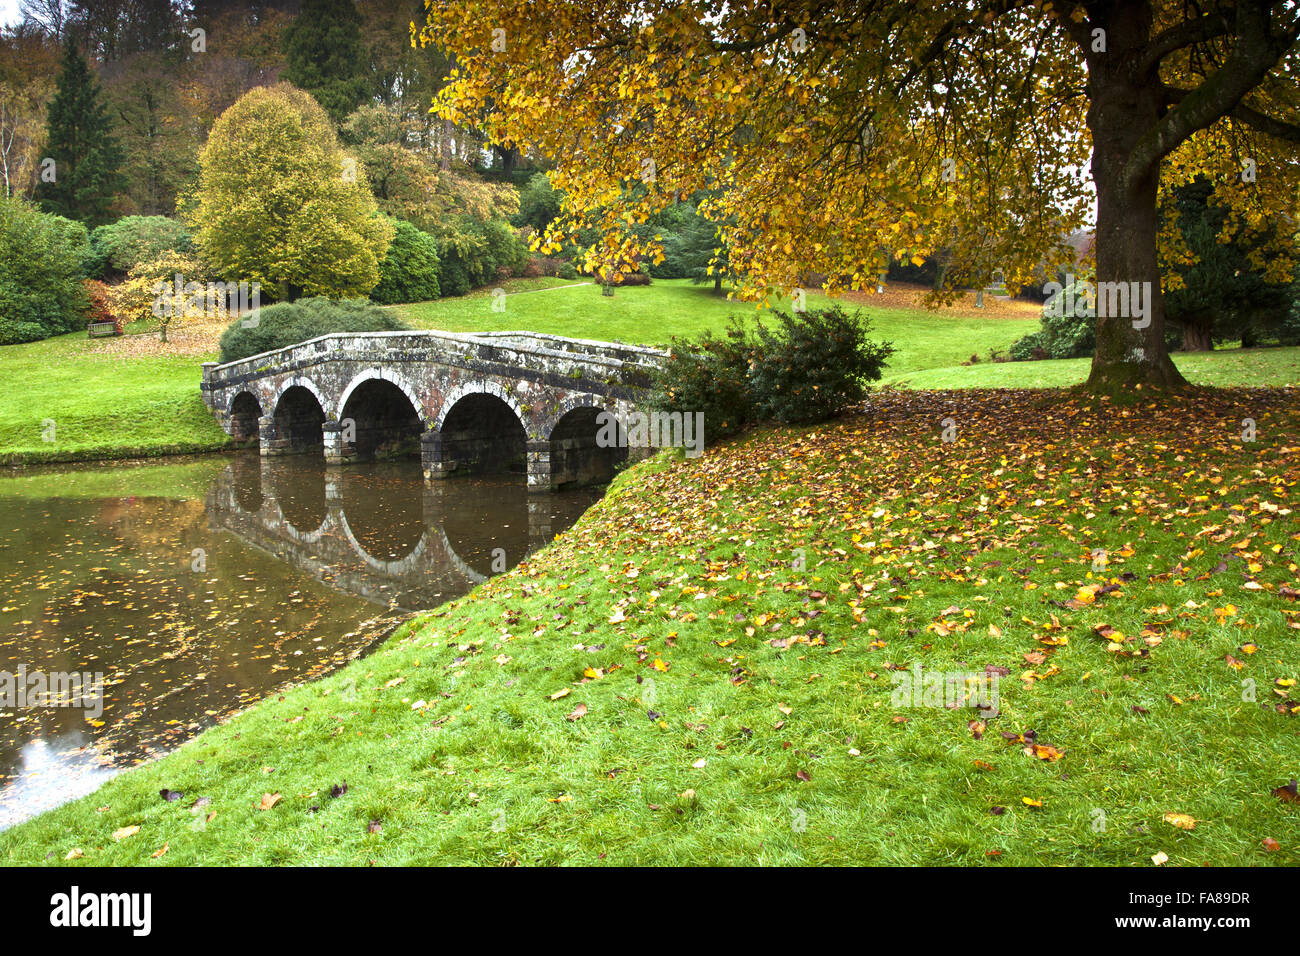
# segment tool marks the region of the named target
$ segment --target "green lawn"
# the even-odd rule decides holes
[[[673,336],[693,337],[708,329],[720,334],[733,314],[746,319],[760,315],[754,304],[725,299],[709,286],[694,285],[687,280],[657,280],[650,286],[619,288],[612,297],[603,296],[597,284],[578,285],[555,278],[507,282],[504,312],[493,312],[490,290],[480,290],[465,296],[396,308],[412,326],[470,332],[509,329],[522,329],[583,338],[655,345],[667,344]],[[955,318],[919,309],[865,308],[861,310],[872,322],[873,338],[892,341],[899,351],[891,359],[890,372],[905,372],[955,365],[977,354],[985,357],[991,348],[1004,350],[1014,341],[1038,327],[1037,321],[1013,319]],[[832,301],[818,292],[807,295],[808,308],[823,306]]]
[[[758,429],[693,461],[662,456],[627,473],[583,521],[536,557],[406,627],[368,658],[254,707],[161,760],[118,776],[96,793],[0,834],[0,861],[16,864],[239,864],[750,864],[1153,865],[1300,865],[1300,805],[1275,796],[1300,765],[1300,614],[1294,476],[1300,472],[1300,396],[1292,389],[1188,394],[1170,406],[1078,406],[1066,392],[880,393],[870,414],[808,429]],[[930,674],[999,674],[997,716],[895,697],[894,674],[917,667]],[[1259,423],[1256,443],[1239,441],[1245,415]],[[957,427],[952,443],[940,439],[945,417]]]
[[[882,384],[911,389],[996,388],[1054,388],[1080,384],[1088,378],[1091,358],[1028,362],[988,363],[908,371],[890,368]],[[1174,362],[1187,379],[1195,384],[1219,387],[1246,386],[1276,386],[1300,383],[1300,347],[1257,349],[1224,348],[1208,353],[1172,353]]]
[[[0,462],[113,458],[203,451],[223,446],[228,440],[200,399],[201,359],[191,356],[141,356],[125,358],[87,352],[88,338],[81,332],[39,342],[0,347],[0,392],[7,400],[0,404]]]

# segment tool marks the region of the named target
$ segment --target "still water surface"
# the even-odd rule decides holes
[[[334,470],[308,458],[263,459],[254,453],[158,465],[120,465],[0,477],[0,829],[95,788],[117,770],[165,753],[223,717],[291,683],[319,676],[369,651],[408,613],[450,600],[535,550],[572,525],[599,494],[592,490],[529,496],[522,477],[464,478],[426,486],[415,462],[360,465]],[[52,674],[87,674],[85,691],[65,687],[63,707],[35,698],[37,676]],[[91,675],[103,675],[98,695]]]

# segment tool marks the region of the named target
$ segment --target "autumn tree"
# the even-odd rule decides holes
[[[1300,7],[1282,2],[1184,4],[1167,0],[929,3],[828,0],[644,3],[610,0],[598,11],[556,0],[463,0],[432,5],[421,40],[444,45],[458,65],[436,106],[454,120],[479,114],[492,143],[533,147],[558,164],[553,183],[566,194],[566,211],[547,236],[554,247],[593,223],[606,235],[595,252],[609,271],[646,252],[625,227],[702,188],[720,193],[704,212],[720,223],[746,298],[788,291],[808,272],[825,273],[829,290],[867,287],[895,259],[920,260],[942,247],[952,250],[945,286],[983,285],[998,271],[1016,288],[1068,258],[1062,238],[1096,212],[1096,273],[1111,299],[1099,323],[1090,387],[1108,393],[1136,386],[1178,386],[1183,380],[1167,354],[1157,252],[1157,194],[1202,174],[1214,179],[1233,215],[1291,214],[1297,197],[1300,121],[1295,44],[1300,27]],[[1152,293],[1124,304],[1119,293]]]
[[[46,211],[95,225],[106,220],[123,180],[120,170],[123,155],[107,112],[99,85],[91,73],[86,60],[71,37],[65,41],[63,62],[56,93],[48,108],[46,155],[54,162],[48,179],[43,171],[36,195]]]
[[[36,181],[36,175],[46,134],[47,105],[54,92],[54,77],[57,72],[59,49],[44,31],[24,23],[12,31],[0,33],[0,196],[30,195]]]
[[[412,148],[407,145],[419,139],[423,129],[422,124],[406,116],[399,107],[382,104],[365,104],[349,116],[340,132],[344,142],[362,164],[379,207],[384,212],[426,228],[438,217],[438,205],[434,199],[439,176],[432,166],[430,154],[417,144]]]
[[[308,94],[285,84],[250,90],[217,119],[200,157],[198,201],[191,213],[195,240],[205,260],[229,281],[255,281],[289,299],[309,294],[341,297],[365,295],[379,280],[378,268],[393,233],[378,211],[359,162],[344,155],[326,111]]]

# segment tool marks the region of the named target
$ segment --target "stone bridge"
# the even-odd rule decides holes
[[[298,453],[322,455],[328,464],[419,454],[426,479],[436,479],[462,472],[525,471],[530,491],[607,481],[630,453],[627,447],[601,447],[597,442],[599,412],[608,410],[624,421],[640,408],[652,372],[665,355],[656,349],[525,332],[459,334],[431,331],[336,333],[229,363],[204,363],[201,394],[225,431],[238,442],[258,441],[262,455]],[[630,449],[632,458],[643,457],[649,449]]]

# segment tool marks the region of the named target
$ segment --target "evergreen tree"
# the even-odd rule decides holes
[[[351,0],[304,0],[299,14],[286,32],[285,45],[287,64],[285,78],[295,86],[312,94],[327,111],[336,125],[341,125],[345,117],[360,105],[372,89],[368,55],[363,39],[362,18]]]
[[[685,217],[678,230],[664,238],[664,258],[675,265],[683,275],[696,284],[712,283],[716,293],[723,293],[723,281],[733,281],[727,250],[717,235],[718,227],[716,223],[699,214],[697,208],[686,207],[689,214]]]
[[[1239,232],[1229,242],[1218,241],[1228,215],[1224,207],[1214,204],[1212,182],[1203,177],[1175,190],[1179,230],[1189,250],[1197,256],[1196,263],[1175,265],[1172,270],[1182,279],[1182,287],[1165,292],[1167,318],[1183,330],[1183,348],[1188,351],[1213,349],[1213,342],[1240,340],[1248,347],[1263,338],[1277,338],[1288,319],[1294,291],[1291,283],[1267,282],[1264,266],[1251,263],[1251,254],[1268,244],[1277,242],[1269,227],[1259,233]]]
[[[93,226],[106,221],[116,195],[124,184],[120,170],[123,160],[121,147],[114,136],[98,84],[91,74],[86,60],[70,38],[65,44],[62,73],[59,78],[56,95],[49,105],[46,156],[54,161],[52,181],[48,181],[43,169],[36,195],[45,211],[81,221]]]

